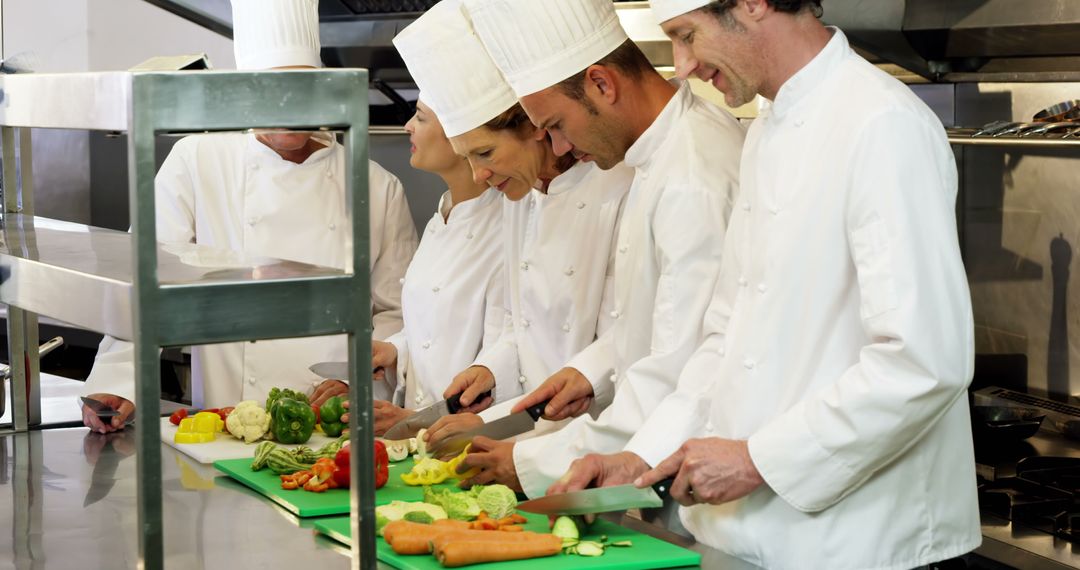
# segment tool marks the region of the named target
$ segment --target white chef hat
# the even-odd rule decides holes
[[[657,23],[662,23],[673,18],[705,6],[713,1],[711,0],[650,0],[650,6]]]
[[[612,0],[464,0],[469,16],[478,35],[519,98],[547,88],[580,72],[611,53],[628,39],[615,12]]]
[[[234,52],[237,68],[241,70],[257,70],[289,66],[302,66],[321,67],[318,8],[318,0],[232,0]]]
[[[517,103],[517,98],[474,33],[459,0],[441,0],[397,35],[393,41],[421,92],[424,101],[435,113],[442,125],[447,138],[460,135],[484,124]]]

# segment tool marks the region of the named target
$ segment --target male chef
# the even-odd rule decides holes
[[[672,494],[684,506],[679,516],[698,541],[765,568],[917,568],[966,553],[980,544],[980,527],[966,390],[973,372],[973,318],[954,216],[957,187],[956,165],[940,121],[910,90],[854,53],[842,32],[819,23],[820,0],[652,0],[654,14],[672,40],[678,75],[695,75],[723,92],[729,105],[741,105],[760,95],[772,103],[750,127],[741,165],[741,194],[729,224],[718,288],[704,320],[705,338],[682,372],[676,393],[655,409],[621,453],[580,459],[551,492],[632,482],[644,486],[675,475]]]
[[[345,266],[349,234],[344,179],[345,150],[330,135],[272,132],[259,134],[229,133],[190,136],[177,143],[156,176],[157,236],[161,243],[196,243],[243,253],[341,268]],[[193,405],[210,407],[229,406],[245,399],[264,400],[271,387],[287,387],[307,392],[316,386],[316,399],[347,392],[342,381],[321,381],[306,368],[316,362],[346,360],[346,340],[339,336],[208,345],[193,348]],[[318,0],[233,0],[234,44],[237,67],[242,70],[319,67]],[[381,339],[401,330],[400,282],[417,246],[416,230],[399,180],[372,161],[369,165],[371,229],[371,285],[374,338]],[[133,345],[106,336],[84,391],[122,413],[106,424],[84,406],[84,424],[102,433],[120,428],[134,408]]]
[[[476,438],[465,464],[484,468],[473,483],[498,481],[522,488],[529,496],[540,496],[569,466],[572,460],[589,452],[619,451],[652,409],[675,388],[678,372],[700,340],[702,318],[718,273],[726,223],[737,192],[738,160],[745,131],[731,115],[693,95],[687,83],[665,81],[626,35],[609,0],[569,0],[554,2],[511,0],[465,0],[476,31],[534,123],[550,132],[557,154],[570,153],[608,169],[622,161],[636,170],[619,230],[614,275],[614,325],[537,391],[572,390],[587,398],[602,391],[600,383],[614,383],[614,402],[596,419],[582,415],[557,433],[513,443]],[[548,409],[548,415],[558,417],[560,410]]]

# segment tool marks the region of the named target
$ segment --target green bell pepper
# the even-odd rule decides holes
[[[320,424],[324,433],[330,437],[338,437],[346,427],[348,425],[341,421],[341,416],[349,411],[341,405],[347,400],[340,396],[333,396],[323,403],[319,410]]]
[[[271,429],[277,441],[287,444],[295,444],[304,443],[308,441],[314,429],[316,421],[315,414],[310,405],[306,403],[289,398],[280,398],[272,404],[271,413]]]

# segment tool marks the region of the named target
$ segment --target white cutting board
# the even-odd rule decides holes
[[[200,463],[210,464],[218,460],[246,458],[253,458],[255,448],[259,442],[248,444],[224,432],[218,433],[215,440],[211,442],[195,444],[182,444],[174,442],[174,435],[179,427],[169,422],[169,418],[163,417],[161,421],[161,438],[162,442],[189,456]],[[337,438],[328,437],[319,431],[315,431],[309,440],[304,445],[313,449],[317,449]],[[299,446],[278,444],[283,447],[292,448]]]

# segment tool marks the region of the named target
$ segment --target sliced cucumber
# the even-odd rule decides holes
[[[552,528],[551,534],[564,540],[564,544],[567,539],[571,539],[576,541],[580,539],[580,533],[577,525],[571,517],[565,516],[559,516],[556,520]]]
[[[578,555],[592,557],[600,556],[604,554],[604,545],[598,542],[592,541],[582,541],[577,545],[576,550]]]

